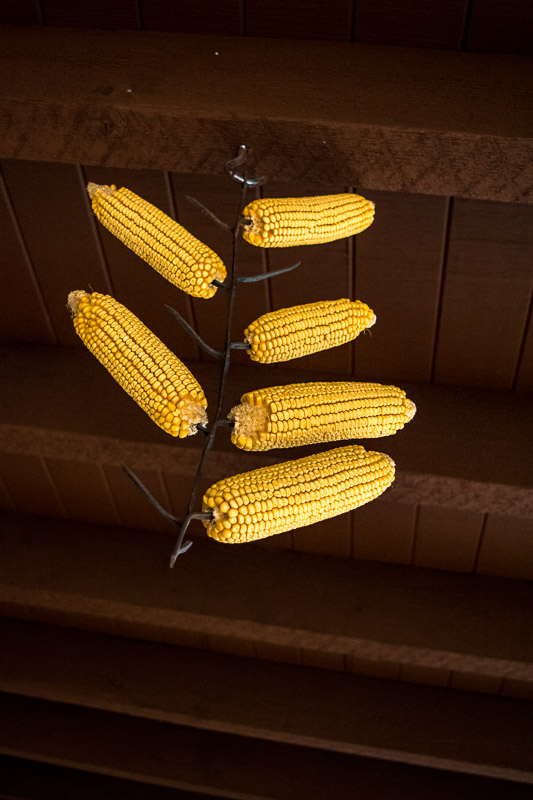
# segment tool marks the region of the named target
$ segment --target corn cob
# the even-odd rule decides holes
[[[250,346],[248,352],[252,360],[267,363],[287,361],[341,345],[356,338],[361,331],[372,326],[376,320],[374,312],[364,303],[347,299],[340,299],[332,301],[321,301],[309,304],[280,309],[263,315],[249,325],[244,331],[244,339]]]
[[[207,402],[201,387],[187,368],[134,314],[110,296],[94,292],[74,291],[68,295],[68,306],[73,316],[75,330],[85,345],[106,368],[124,390],[128,393],[159,427],[172,436],[181,438],[197,433],[197,424],[204,424],[207,420],[206,408]]]
[[[358,438],[375,438],[394,434],[410,421],[416,412],[416,405],[407,398],[404,391],[394,386],[385,386],[373,383],[337,382],[314,382],[271,387],[249,392],[241,396],[241,404],[232,408],[228,417],[236,423],[230,440],[240,449],[258,451]]]
[[[367,452],[362,446],[352,445],[320,453],[296,460],[264,467],[219,481],[208,489],[203,498],[203,510],[214,514],[212,519],[203,521],[209,536],[221,542],[240,543],[263,538],[315,523],[352,510],[374,499],[389,487],[394,479],[394,463],[389,456],[376,452]]]
[[[268,198],[255,200],[248,204],[243,211],[243,238],[251,244],[265,248],[320,244],[347,237],[362,232],[373,223],[375,207],[373,203],[358,195],[350,193],[345,194],[292,198]]]
[[[87,188],[95,215],[106,228],[165,278],[184,292],[195,297],[210,298],[216,293],[217,287],[212,285],[213,279],[222,282],[226,276],[226,268],[219,256],[170,217],[126,188],[89,183]]]

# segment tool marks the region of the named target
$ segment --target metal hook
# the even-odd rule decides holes
[[[188,515],[183,522],[178,538],[170,558],[170,568],[173,568],[178,557],[180,555],[188,550],[192,546],[193,542],[189,541],[183,544],[184,535],[188,526],[193,519],[204,519],[213,520],[213,514],[209,512],[193,512]]]
[[[245,165],[247,159],[250,152],[245,145],[240,145],[237,156],[226,163],[225,167],[227,172],[235,181],[248,186],[255,186],[262,185],[266,182],[266,178],[262,177],[255,179],[251,179],[246,176],[246,172],[243,176],[237,170],[238,168]]]

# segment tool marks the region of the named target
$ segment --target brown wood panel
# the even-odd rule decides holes
[[[471,0],[471,16],[465,49],[474,52],[489,52],[522,53],[529,55],[533,54],[533,6],[529,0]]]
[[[233,225],[237,217],[239,206],[239,191],[234,189],[230,181],[226,176],[180,175],[171,174],[171,181],[173,192],[176,200],[178,221],[195,236],[216,252],[227,267],[231,263],[232,243],[231,233],[220,227],[205,214],[186,199],[188,195],[200,202],[226,224]],[[218,290],[214,297],[209,299],[193,298],[193,317],[195,328],[206,343],[218,350],[223,349],[225,343],[228,296],[224,291]],[[200,357],[213,364],[215,369],[221,368],[210,356],[200,353]]]
[[[3,0],[0,4],[0,25],[39,25],[43,24],[41,9],[39,0]]]
[[[421,666],[420,665],[403,665],[401,669],[399,679],[406,682],[438,687],[448,687],[451,677],[451,672],[448,670]]]
[[[290,647],[289,645],[275,645],[270,643],[258,641],[254,643],[254,650],[256,658],[283,663],[301,665],[301,648]]]
[[[24,511],[31,514],[39,514],[60,517],[65,516],[65,510],[57,490],[44,459],[38,456],[0,452],[0,477],[6,489],[12,504],[17,511]]]
[[[0,294],[5,300],[0,317],[0,339],[36,342],[46,344],[55,344],[57,339],[43,296],[41,287],[37,279],[2,175],[0,166]]]
[[[466,691],[481,692],[488,694],[499,694],[502,686],[502,679],[498,677],[486,676],[479,674],[460,673],[458,674],[452,671],[450,683],[450,688]]]
[[[368,42],[373,44],[439,48],[456,50],[460,49],[468,4],[468,0],[442,0],[437,3],[429,3],[425,0],[358,0],[355,4],[355,41]]]
[[[412,555],[416,514],[416,506],[391,502],[384,502],[381,497],[369,504],[365,505],[353,512],[353,536],[352,553],[355,558],[375,560],[405,564],[410,564],[412,560]]]
[[[93,217],[93,222],[102,245],[114,292],[114,296],[141,319],[166,345],[182,359],[194,359],[198,357],[198,347],[163,307],[165,303],[175,307],[190,324],[194,322],[191,298],[168,281],[108,231]],[[87,181],[124,186],[166,213],[173,217],[174,211],[165,176],[163,172],[96,167],[86,167],[84,171]],[[98,289],[93,283],[93,289]]]
[[[442,569],[469,572],[474,569],[484,518],[482,514],[476,512],[426,506],[421,506],[418,511],[413,560],[413,565]]]
[[[345,656],[338,653],[332,653],[325,651],[314,650],[309,648],[301,648],[301,664],[307,666],[321,669],[332,670],[340,672],[345,672]]]
[[[477,573],[492,575],[501,575],[506,577],[527,580],[533,579],[533,521],[508,517],[504,518],[489,514],[484,528],[477,566]]]
[[[117,32],[55,28],[44,29],[8,27],[3,30],[0,43],[5,63],[0,82],[0,156],[171,170],[177,172],[211,174],[219,172],[241,142],[256,150],[258,172],[280,180],[321,182],[332,185],[364,185],[379,189],[529,202],[533,197],[531,119],[533,113],[527,76],[532,67],[525,57],[470,54],[414,48],[355,47],[351,44],[248,37],[211,37],[182,34],[179,47],[168,47],[170,33]],[[224,59],[214,55],[224,46]]]
[[[512,385],[527,321],[533,278],[532,264],[533,248],[533,210],[523,205],[507,205],[485,202],[457,200],[453,205],[448,247],[440,323],[438,331],[434,377],[437,382],[508,389]]]
[[[171,523],[163,518],[125,474],[120,466],[105,464],[102,468],[122,525],[130,527],[139,527],[147,530],[162,531],[167,531],[171,529]],[[156,470],[140,469],[136,468],[135,473],[153,495],[167,508],[171,508],[162,474]]]
[[[101,465],[81,462],[73,462],[65,459],[47,458],[46,463],[67,514],[71,519],[108,524],[120,524],[118,511]]]
[[[145,30],[172,31],[183,33],[231,35],[238,35],[242,33],[243,23],[243,0],[206,0],[200,4],[194,0],[140,0],[140,7],[142,26]]]
[[[250,36],[276,37],[285,37],[293,39],[301,39],[349,41],[351,36],[352,20],[352,0],[339,0],[332,4],[326,4],[320,0],[298,0],[288,4],[282,0],[246,0],[246,34]]]
[[[270,289],[273,309],[311,303],[321,300],[333,300],[347,297],[352,299],[353,283],[349,261],[349,240],[341,240],[312,246],[267,249],[267,262],[271,271],[302,261],[301,266],[292,272],[272,279]],[[348,344],[312,355],[287,362],[284,366],[296,370],[305,369],[320,371],[329,371],[334,370],[340,373],[351,373],[351,356],[353,344]],[[291,196],[299,197],[346,192],[345,186],[322,186],[315,184],[291,184],[290,188],[286,185],[269,182],[263,189],[263,196],[273,198]]]
[[[390,680],[398,680],[402,669],[400,663],[395,661],[374,661],[349,655],[347,657],[347,671],[357,674],[378,678],[382,678]]]
[[[253,658],[255,654],[254,644],[252,641],[238,638],[234,636],[222,636],[215,634],[208,635],[208,643],[209,649],[215,652],[234,654],[242,657]]]
[[[533,392],[533,292],[532,294],[532,304],[530,310],[528,324],[525,332],[514,381],[514,388],[520,391]]]
[[[355,292],[358,298],[368,303],[376,313],[377,321],[367,335],[361,336],[355,344],[355,375],[383,383],[395,381],[428,381],[431,376],[433,350],[442,266],[443,243],[446,230],[447,202],[445,198],[361,190],[362,194],[376,203],[376,214],[374,222],[370,228],[355,238]]]
[[[0,479],[0,509],[7,511],[14,511],[15,507],[13,501],[12,501],[6,486],[2,479]]]
[[[3,165],[3,171],[18,223],[60,343],[69,345],[80,344],[65,303],[70,290],[90,287],[103,287],[103,291],[109,291],[109,284],[105,268],[100,256],[87,212],[87,204],[82,191],[80,175],[76,167],[70,165],[19,161],[6,161]]]
[[[505,697],[511,697],[529,700],[533,700],[533,686],[524,681],[509,679],[510,680],[504,679],[501,691],[501,695]]]
[[[98,28],[111,30],[120,29],[136,29],[140,27],[136,0],[76,0],[76,2],[65,2],[65,0],[40,0],[45,24],[51,26],[89,28]]]
[[[293,549],[313,553],[343,557],[349,557],[351,553],[351,514],[343,514],[328,520],[300,528],[292,532]]]

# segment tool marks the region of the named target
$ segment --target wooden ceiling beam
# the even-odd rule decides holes
[[[0,157],[169,170],[185,173],[219,174],[242,142],[254,150],[257,172],[277,181],[309,180],[389,190],[517,202],[533,202],[533,148],[532,65],[526,57],[327,42],[135,32],[112,32],[49,28],[21,29],[5,27],[0,32],[3,67],[0,83]]]
[[[523,782],[508,780],[489,780],[482,776],[462,774],[410,764],[391,762],[343,753],[180,726],[165,722],[12,695],[0,695],[0,753],[141,782],[242,800],[296,800],[302,797],[318,800],[326,796],[334,800],[367,793],[377,800],[405,800],[413,796],[441,798],[447,800],[460,796],[476,799],[480,798],[528,797],[527,774],[520,773]]]
[[[0,618],[0,636],[10,645],[0,653],[0,691],[8,693],[237,736],[372,758],[451,771],[533,783],[533,762],[527,732],[533,733],[533,724],[527,704],[518,700],[391,682],[300,666],[275,664],[241,657],[144,642]]]
[[[533,415],[529,395],[434,385],[402,384],[419,409],[414,420],[395,436],[361,442],[368,448],[388,452],[397,464],[395,485],[383,495],[383,502],[414,503],[533,520]],[[8,468],[10,454],[114,465],[125,463],[133,469],[165,469],[183,478],[184,491],[189,491],[190,478],[195,472],[203,442],[198,436],[176,441],[157,428],[108,375],[93,357],[83,349],[12,344],[1,346],[4,394],[2,419],[0,423],[0,453],[5,453]],[[232,446],[225,430],[220,432],[215,443],[216,456],[208,459],[202,485],[206,486],[222,477],[316,452],[325,446],[270,451],[266,453],[244,453]],[[232,366],[226,404],[226,414],[245,391],[263,386],[320,379],[345,380],[343,375],[288,370],[269,365]],[[218,370],[204,361],[190,364],[213,408],[216,403]]]
[[[0,564],[0,611],[6,616],[173,644],[179,644],[282,661],[330,666],[347,671],[394,675],[419,682],[459,685],[469,680],[482,690],[529,695],[533,684],[533,643],[528,634],[533,624],[533,583],[470,575],[269,549],[255,542],[242,547],[227,547],[206,538],[194,537],[194,547],[169,570],[167,560],[176,535],[11,514],[1,516]]]

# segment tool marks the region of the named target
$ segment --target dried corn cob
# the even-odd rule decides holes
[[[194,297],[209,298],[216,293],[217,287],[212,285],[213,279],[222,282],[226,276],[226,268],[219,256],[170,217],[126,188],[89,183],[87,188],[95,215],[105,227],[164,277],[180,289]]]
[[[341,345],[356,338],[361,331],[372,326],[376,320],[374,312],[364,303],[347,299],[340,299],[332,301],[321,301],[309,304],[280,309],[263,315],[253,322],[245,329],[244,338],[250,345],[248,352],[252,360],[267,363],[287,361]]]
[[[182,438],[196,433],[198,424],[205,424],[207,401],[199,384],[184,364],[130,311],[110,296],[94,292],[90,294],[83,291],[72,291],[68,297],[68,306],[73,316],[75,330],[86,346],[106,368],[124,390],[128,393],[159,427],[173,436]]]
[[[343,194],[294,198],[268,198],[255,200],[248,204],[243,211],[243,238],[252,245],[268,248],[319,244],[347,237],[361,232],[370,226],[374,218],[375,207],[373,203],[358,195],[350,193]]]
[[[375,438],[394,434],[412,419],[416,411],[416,405],[407,398],[404,391],[394,386],[385,386],[374,383],[336,382],[314,382],[271,387],[245,393],[241,398],[241,405],[233,407],[228,417],[236,423],[230,440],[240,449],[258,451],[358,438]]]
[[[394,461],[383,453],[367,452],[362,446],[352,445],[244,473],[219,481],[208,489],[203,498],[203,510],[212,512],[213,520],[203,520],[209,536],[222,542],[239,543],[263,538],[315,523],[354,509],[374,499],[389,487],[394,479]]]

